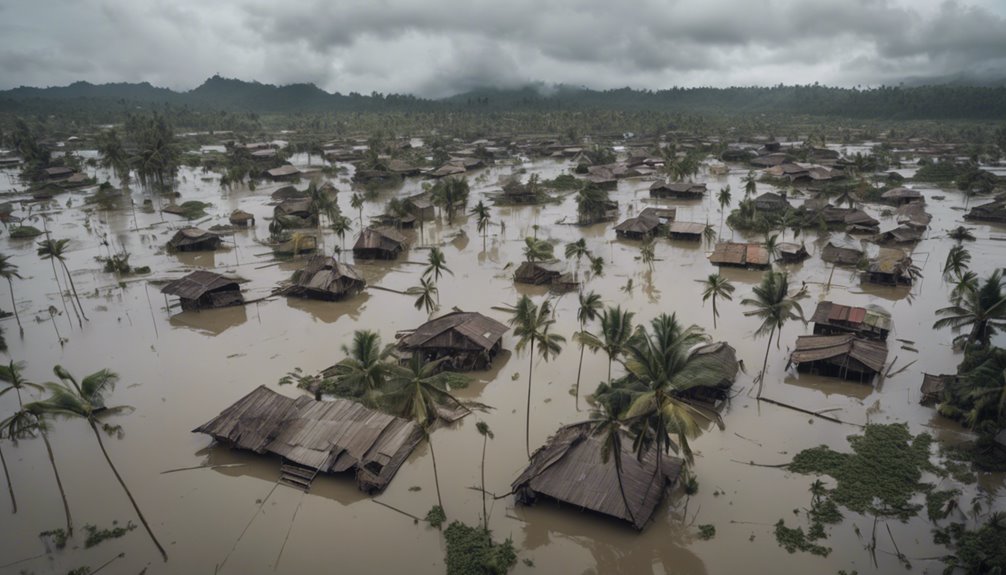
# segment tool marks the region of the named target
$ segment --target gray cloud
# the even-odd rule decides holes
[[[937,0],[776,0],[767,4],[740,0],[639,0],[627,4],[602,0],[509,1],[377,0],[362,2],[319,0],[280,3],[272,0],[39,0],[35,2],[0,1],[0,89],[23,85],[59,85],[82,79],[93,82],[144,81],[177,89],[190,89],[212,74],[273,83],[312,82],[331,92],[406,92],[437,97],[484,85],[510,87],[533,81],[584,85],[601,89],[626,86],[656,89],[673,86],[817,83],[836,85],[894,83],[902,78],[974,73],[1006,78],[1006,7],[998,0],[943,1]]]

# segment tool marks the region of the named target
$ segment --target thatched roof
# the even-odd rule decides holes
[[[239,209],[236,209],[230,214],[229,219],[230,223],[234,224],[243,223],[255,220],[254,215]]]
[[[362,289],[367,283],[355,267],[339,261],[333,257],[317,255],[309,259],[305,267],[297,272],[292,291],[295,295],[328,294],[339,297],[349,291]]]
[[[378,249],[392,251],[404,249],[407,239],[391,227],[368,227],[362,231],[354,246],[353,250],[368,249]]]
[[[274,211],[277,216],[282,215],[292,215],[300,217],[306,217],[311,215],[311,200],[308,198],[290,198],[283,201],[275,207]]]
[[[453,312],[424,323],[411,333],[401,339],[400,344],[406,350],[429,349],[448,349],[489,351],[498,344],[507,329],[505,325],[493,319],[476,312]]]
[[[619,234],[639,235],[652,234],[660,225],[659,219],[643,216],[638,217],[631,217],[618,224],[614,229]]]
[[[514,272],[514,281],[521,283],[527,283],[537,285],[546,283],[550,283],[561,276],[562,272],[554,266],[537,262],[523,261]]]
[[[257,453],[273,453],[298,464],[323,472],[335,473],[355,469],[359,488],[366,492],[382,491],[423,436],[421,429],[413,422],[369,409],[358,403],[343,399],[316,401],[308,397],[289,398],[260,385],[253,391],[223,411],[217,417],[193,430]]]
[[[897,208],[896,213],[896,221],[901,224],[919,228],[926,228],[933,217],[925,211],[924,204],[918,203],[910,203]]]
[[[832,263],[846,265],[856,265],[864,257],[864,252],[857,249],[837,246],[829,242],[821,252],[821,256],[822,260],[828,263]]]
[[[923,195],[918,191],[910,188],[898,187],[887,191],[882,194],[881,197],[886,200],[909,200],[922,199]]]
[[[901,250],[889,248],[881,248],[877,256],[871,260],[868,267],[868,271],[872,273],[892,274],[899,275],[905,272],[912,262],[911,258]]]
[[[885,343],[858,338],[852,334],[843,335],[813,335],[799,336],[789,361],[796,365],[803,363],[813,362],[838,358],[845,356],[858,361],[874,372],[881,372],[885,364],[888,351]]]
[[[217,244],[221,241],[218,235],[208,231],[193,227],[188,227],[177,231],[173,237],[169,241],[169,245],[174,248],[181,248],[206,242],[211,242]]]
[[[621,453],[621,481],[625,494],[623,499],[615,464],[615,453],[605,461],[601,439],[590,435],[590,424],[574,424],[561,427],[545,445],[535,451],[528,466],[511,485],[520,503],[530,504],[540,495],[629,522],[640,531],[649,520],[664,494],[667,484],[675,481],[680,474],[682,463],[678,458],[661,457],[661,469],[656,472],[656,451],[652,448],[639,460],[631,450],[632,439],[623,435]]]
[[[1006,200],[1000,199],[984,204],[972,207],[968,214],[965,215],[965,219],[979,221],[983,221],[1006,222]]]
[[[929,397],[935,399],[942,395],[942,393],[947,383],[957,378],[957,376],[944,374],[936,375],[924,373],[923,382],[921,388],[921,393],[924,398]]]
[[[213,272],[204,270],[197,270],[169,283],[162,288],[161,292],[167,295],[175,295],[185,299],[198,299],[207,293],[222,289],[234,288],[239,290],[239,285],[237,281]]]
[[[872,217],[863,210],[853,209],[847,213],[843,219],[845,224],[866,227],[874,227],[879,226],[879,221]]]
[[[875,240],[878,243],[910,243],[920,241],[924,234],[925,229],[914,227],[907,225],[900,225],[899,227],[880,233]]]
[[[637,217],[644,217],[655,218],[662,221],[660,223],[666,223],[674,221],[676,217],[676,208],[666,208],[654,207],[650,207],[647,207],[640,211]]]
[[[769,254],[764,245],[732,242],[720,242],[715,247],[714,251],[708,258],[710,262],[716,265],[758,266],[769,266]]]

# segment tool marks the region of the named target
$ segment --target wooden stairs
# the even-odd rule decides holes
[[[312,483],[318,473],[317,469],[310,468],[296,463],[284,460],[281,465],[281,475],[279,481],[284,484],[301,490],[307,492],[310,490]]]

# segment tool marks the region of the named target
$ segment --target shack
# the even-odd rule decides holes
[[[1006,199],[1000,198],[992,202],[972,207],[970,211],[963,217],[970,221],[982,221],[1006,223]]]
[[[898,206],[904,205],[910,203],[924,201],[923,195],[918,191],[910,188],[898,187],[887,191],[882,194],[881,198],[884,202]]]
[[[925,228],[920,228],[907,225],[901,225],[896,228],[878,234],[874,239],[875,243],[880,244],[902,244],[915,243],[921,240],[924,234]]]
[[[435,207],[428,194],[423,193],[405,198],[404,205],[406,210],[419,221],[429,221],[434,219],[435,215]]]
[[[766,192],[751,200],[755,210],[771,212],[783,211],[792,207],[789,203],[785,196],[772,192]]]
[[[881,248],[877,256],[869,261],[866,273],[862,275],[862,280],[871,283],[894,285],[912,285],[916,272],[910,257],[899,249],[887,248]]]
[[[823,261],[838,265],[855,266],[864,258],[864,251],[847,247],[841,247],[829,242],[821,252],[821,257]]]
[[[876,306],[868,308],[848,306],[827,301],[820,301],[810,321],[814,323],[813,333],[819,335],[835,335],[851,333],[863,338],[885,341],[892,327],[892,322],[890,314]]]
[[[177,231],[167,244],[168,250],[181,251],[212,251],[217,249],[222,242],[221,238],[217,235],[208,231],[193,227],[188,227]]]
[[[763,269],[770,267],[769,254],[764,245],[733,242],[719,242],[708,258],[711,263],[718,266],[727,266]]]
[[[591,432],[591,422],[563,426],[542,446],[533,453],[529,465],[511,484],[518,504],[532,505],[540,498],[550,499],[628,522],[637,530],[642,530],[653,514],[669,486],[674,484],[681,472],[683,462],[675,457],[661,456],[658,470],[656,448],[650,447],[639,458],[632,450],[632,440],[627,434],[623,434],[620,454],[608,454],[601,439]]]
[[[679,240],[700,241],[706,226],[705,224],[696,222],[674,221],[668,227],[668,234],[671,239]]]
[[[425,361],[434,361],[446,357],[441,367],[454,371],[464,371],[488,369],[495,357],[502,348],[502,335],[508,330],[505,325],[493,319],[476,312],[468,312],[456,311],[428,321],[412,331],[401,335],[398,345],[399,349],[408,354],[422,354]]]
[[[353,248],[354,259],[374,259],[389,260],[396,259],[401,252],[405,250],[407,245],[406,238],[392,228],[384,227],[368,227],[362,231]]]
[[[47,181],[55,181],[68,179],[75,173],[74,170],[68,167],[60,166],[46,168],[42,171]]]
[[[651,185],[649,189],[649,194],[651,198],[672,199],[697,200],[702,198],[705,194],[707,190],[705,183],[678,182],[670,183],[659,181]]]
[[[885,365],[888,351],[885,342],[862,339],[851,333],[842,335],[815,335],[799,336],[790,358],[790,364],[795,365],[798,370],[858,381],[862,383],[870,383],[876,374],[882,372]]]
[[[668,225],[676,219],[676,208],[652,207],[647,207],[640,211],[637,217],[644,217],[655,218],[659,221],[660,225]]]
[[[618,224],[615,228],[616,236],[621,239],[642,240],[651,237],[656,234],[660,224],[659,219],[640,215],[637,217],[631,217]]]
[[[299,169],[291,165],[287,164],[279,167],[267,170],[263,174],[263,176],[270,179],[278,181],[287,180],[292,180],[298,178],[301,173]]]
[[[204,270],[198,270],[169,283],[162,288],[161,292],[165,294],[179,296],[182,310],[195,310],[225,307],[245,304],[237,281],[213,272]]]
[[[318,226],[318,215],[312,208],[312,203],[310,199],[303,198],[301,199],[287,199],[278,204],[274,209],[274,217],[284,228],[306,228]]]
[[[803,242],[799,244],[795,243],[785,242],[776,245],[778,256],[777,260],[786,263],[798,263],[810,257]]]
[[[930,214],[926,212],[924,204],[920,203],[910,203],[899,207],[896,211],[896,220],[898,224],[921,229],[927,228],[932,218]]]
[[[558,279],[562,274],[561,270],[554,265],[525,261],[520,264],[514,274],[514,282],[519,283],[538,285],[549,284]]]
[[[233,225],[239,227],[247,227],[250,225],[254,226],[255,220],[254,215],[239,209],[232,211],[229,217],[229,222]]]
[[[359,489],[370,494],[381,493],[424,435],[414,422],[369,409],[358,403],[343,399],[320,401],[304,396],[293,399],[279,394],[262,385],[192,432],[208,434],[219,442],[260,454],[271,453],[283,458],[281,481],[308,491],[316,473],[338,473],[354,470]]]
[[[954,382],[958,376],[947,374],[936,375],[925,373],[923,375],[923,382],[920,389],[921,393],[920,404],[927,406],[931,406],[940,402],[947,384]]]
[[[852,209],[847,213],[843,219],[849,233],[876,233],[879,229],[879,221],[868,214],[864,211],[859,209]]]
[[[293,273],[293,284],[286,290],[286,294],[291,296],[329,301],[334,301],[353,296],[363,290],[366,286],[366,282],[363,277],[355,267],[339,261],[333,257],[329,257],[322,255],[317,255],[310,258],[304,268]]]

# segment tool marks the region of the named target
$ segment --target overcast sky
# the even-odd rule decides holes
[[[819,83],[844,86],[890,84],[908,77],[942,76],[966,73],[1006,78],[1006,0],[636,0],[0,0],[0,87],[64,85],[80,79],[95,83],[144,81],[178,90],[192,89],[214,74],[275,84],[311,82],[328,91],[402,93],[438,97],[485,85],[509,87],[535,81],[588,86],[592,88],[759,85]]]

